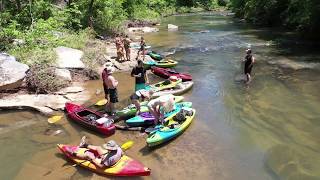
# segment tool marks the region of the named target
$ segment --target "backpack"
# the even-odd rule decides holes
[[[188,109],[183,109],[183,108],[172,118],[179,123],[181,123],[185,121],[186,120],[186,116],[191,116],[193,115],[193,111]]]

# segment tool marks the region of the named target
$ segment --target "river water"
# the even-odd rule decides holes
[[[174,52],[171,57],[180,62],[176,70],[192,73],[195,84],[193,89],[184,96],[187,101],[192,101],[197,113],[193,123],[184,134],[170,143],[155,149],[150,149],[145,146],[145,136],[137,132],[118,131],[111,138],[121,143],[131,138],[136,144],[126,153],[152,169],[151,179],[238,179],[242,180],[253,179],[320,179],[320,90],[320,56],[314,47],[294,41],[292,34],[272,29],[259,29],[237,22],[230,17],[207,13],[206,14],[175,16],[164,19],[159,32],[145,35],[148,44],[152,45],[153,49],[163,53]],[[102,177],[80,168],[71,167],[59,153],[55,147],[56,143],[77,143],[82,135],[87,135],[92,143],[97,144],[104,142],[102,137],[64,119],[55,125],[48,125],[43,117],[34,112],[0,112],[0,141],[2,148],[0,155],[3,162],[0,166],[1,179],[102,179]],[[253,82],[247,86],[241,81],[242,65],[245,50],[248,46],[252,48],[257,61],[253,70]],[[133,88],[133,81],[127,72],[116,75],[120,83],[120,94],[122,102],[119,106],[124,105]],[[94,94],[96,89],[100,88],[100,81],[90,81],[87,86],[92,90],[92,103],[103,96]],[[169,32],[165,29],[168,22],[179,26],[179,31]],[[47,135],[59,129],[64,132],[56,136]]]

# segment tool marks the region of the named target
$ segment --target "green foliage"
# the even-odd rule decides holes
[[[257,24],[261,24],[271,26],[276,26],[281,25],[285,26],[289,28],[296,29],[304,33],[310,33],[317,36],[318,32],[320,29],[320,1],[316,0],[307,0],[303,1],[299,0],[271,0],[267,1],[263,0],[231,0],[231,6],[234,11],[238,17],[242,17],[249,21]]]

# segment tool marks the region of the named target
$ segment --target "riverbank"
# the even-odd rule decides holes
[[[74,101],[81,104],[87,101],[91,96],[84,86],[85,81],[100,78],[105,63],[111,63],[115,68],[117,72],[121,72],[130,71],[136,64],[137,49],[131,48],[131,61],[122,62],[116,61],[117,53],[113,39],[106,40],[90,39],[86,44],[83,51],[64,47],[58,47],[61,49],[57,54],[58,57],[56,61],[60,61],[60,64],[63,64],[63,67],[56,67],[57,69],[67,71],[67,79],[56,74],[51,81],[61,81],[61,78],[67,84],[63,86],[65,88],[59,89],[59,88],[55,91],[47,91],[49,94],[42,94],[34,93],[29,90],[27,76],[25,81],[21,82],[21,85],[11,89],[5,89],[1,94],[0,105],[0,109],[30,109],[39,111],[44,114],[49,115],[59,110],[63,110],[65,102],[70,101]],[[139,39],[135,34],[131,34],[131,39]],[[39,84],[49,83],[51,82],[43,82],[43,79],[39,79]],[[146,61],[151,60],[150,56],[146,56]],[[31,76],[36,76],[37,74],[32,73]],[[37,77],[30,77],[34,79]],[[104,91],[100,89],[99,92]],[[80,56],[76,55],[80,53]],[[45,79],[47,77],[41,77]]]

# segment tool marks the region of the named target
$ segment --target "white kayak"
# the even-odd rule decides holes
[[[156,92],[153,94],[153,97],[156,97],[169,94],[178,95],[184,94],[185,93],[191,89],[194,83],[192,82],[194,81],[185,81],[187,82],[182,82],[178,84],[175,88],[163,90]]]

